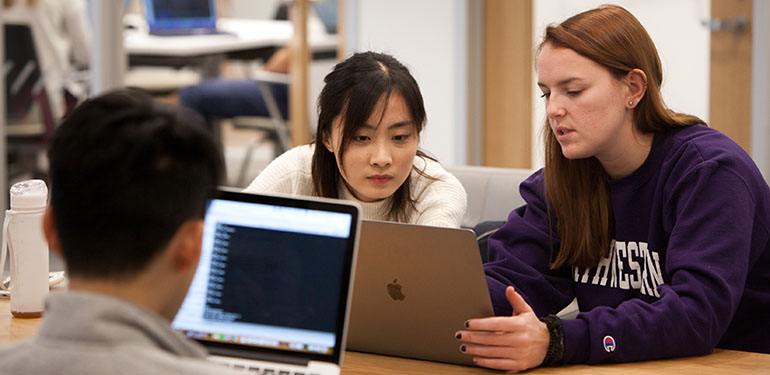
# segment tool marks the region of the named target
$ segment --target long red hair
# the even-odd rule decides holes
[[[538,52],[547,44],[557,47],[568,48],[606,68],[615,78],[620,79],[634,69],[641,69],[647,76],[646,93],[634,109],[633,120],[636,131],[646,134],[663,132],[669,129],[705,122],[694,116],[672,112],[664,103],[660,90],[663,78],[660,59],[654,43],[640,22],[624,8],[613,5],[606,5],[576,15],[557,25],[548,26],[543,40],[538,48]],[[614,216],[611,207],[607,173],[595,157],[571,160],[564,157],[561,148],[546,118],[543,134],[545,143],[545,166],[544,171],[546,195],[549,205],[549,216],[554,214],[561,247],[550,265],[553,269],[565,266],[593,267],[609,253],[611,239],[614,235]]]

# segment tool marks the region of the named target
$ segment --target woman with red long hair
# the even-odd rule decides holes
[[[462,351],[472,356],[479,366],[520,371],[534,366],[579,363],[623,362],[705,354],[717,347],[770,353],[770,226],[770,189],[752,159],[737,144],[696,117],[668,110],[661,96],[662,70],[656,47],[639,21],[624,8],[609,5],[577,14],[558,25],[548,27],[537,54],[537,80],[546,104],[545,145],[545,167],[520,185],[521,193],[527,204],[511,213],[506,224],[489,239],[489,262],[484,266],[496,317],[467,320],[466,329],[455,333]],[[555,314],[576,298],[581,312],[573,319],[563,319]]]

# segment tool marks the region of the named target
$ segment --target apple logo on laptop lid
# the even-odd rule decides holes
[[[394,279],[393,283],[388,283],[386,288],[388,293],[392,299],[397,301],[401,301],[405,299],[405,296],[402,291],[402,285],[398,284],[397,279]]]

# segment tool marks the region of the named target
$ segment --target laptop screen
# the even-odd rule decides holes
[[[216,26],[216,19],[215,0],[144,0],[144,12],[150,31],[165,30],[200,29],[214,29]]]
[[[306,354],[307,358],[328,360],[339,357],[344,336],[344,325],[357,227],[357,210],[353,206],[308,200],[225,192],[218,198],[210,201],[205,219],[200,262],[188,293],[171,326],[210,347],[214,345],[297,354]]]

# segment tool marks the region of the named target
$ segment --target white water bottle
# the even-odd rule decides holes
[[[0,261],[0,267],[4,267],[6,247],[10,250],[10,269],[11,279],[9,288],[10,292],[11,312],[15,317],[24,318],[31,318],[40,317],[44,309],[44,301],[49,291],[49,248],[42,230],[42,218],[46,207],[48,190],[44,181],[40,180],[29,180],[14,184],[10,190],[10,209],[6,213],[3,227],[2,254]]]

